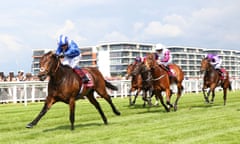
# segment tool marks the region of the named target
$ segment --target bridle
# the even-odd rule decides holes
[[[51,63],[50,67],[48,63],[48,66],[45,66],[45,65],[42,67],[40,67],[40,73],[38,75],[39,77],[43,77],[47,75],[49,75],[51,70],[50,70],[54,62],[51,62]],[[57,65],[53,72],[54,73],[56,73],[59,67],[61,62],[60,61],[58,58],[59,57],[55,57],[57,58]]]

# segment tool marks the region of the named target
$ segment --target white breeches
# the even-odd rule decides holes
[[[78,56],[73,58],[64,57],[64,60],[62,62],[63,65],[68,65],[72,67],[72,68],[76,68],[74,67],[78,66],[80,59],[80,57]]]

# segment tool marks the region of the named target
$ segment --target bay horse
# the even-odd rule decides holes
[[[102,110],[100,105],[94,96],[94,90],[103,98],[109,103],[113,111],[116,115],[120,115],[120,113],[115,107],[111,99],[111,96],[106,92],[106,87],[117,91],[117,87],[113,85],[109,82],[104,79],[100,71],[96,68],[82,68],[90,74],[93,82],[93,87],[87,87],[82,81],[80,77],[71,67],[66,65],[62,65],[59,57],[51,51],[42,56],[40,60],[40,71],[38,75],[41,80],[45,80],[47,76],[49,76],[48,89],[48,94],[45,101],[43,108],[37,116],[33,121],[26,125],[26,128],[31,128],[36,125],[39,121],[46,113],[51,107],[55,103],[60,101],[69,104],[70,112],[69,118],[71,125],[71,130],[74,130],[75,112],[75,101],[86,96],[92,105],[93,104],[100,114],[104,124],[108,123],[106,116]]]
[[[152,98],[154,94],[153,91],[153,87],[151,79],[151,74],[145,65],[144,62],[138,62],[133,70],[132,73],[133,76],[140,75],[142,79],[142,88],[141,88],[143,91],[143,97],[145,101],[147,101],[150,106],[152,105],[151,101],[151,97]],[[158,98],[155,99],[158,100]]]
[[[149,53],[146,55],[145,64],[148,70],[150,70],[152,77],[152,82],[154,93],[160,100],[161,103],[167,112],[169,112],[171,107],[173,107],[173,106],[170,102],[171,95],[170,84],[170,80],[167,71],[163,69],[163,68],[158,65],[155,59],[155,54],[151,53]],[[163,97],[161,93],[163,92],[161,91],[165,91],[166,95],[166,105],[164,102]]]
[[[206,103],[209,103],[209,97],[211,92],[212,96],[211,103],[215,102],[214,101],[215,95],[215,89],[217,86],[221,86],[223,90],[223,95],[224,105],[226,105],[227,95],[227,89],[232,90],[231,84],[229,79],[229,75],[227,71],[224,69],[221,70],[224,75],[225,76],[221,76],[221,75],[211,64],[209,59],[205,58],[203,58],[201,62],[200,72],[204,72],[203,81],[203,85],[202,90],[204,97]],[[205,90],[208,88],[210,88],[207,94],[206,96]]]
[[[131,75],[132,80],[131,78],[131,87],[129,91],[129,105],[134,105],[136,102],[136,100],[140,92],[142,91],[143,87],[143,80],[140,74],[133,74],[133,72],[136,66],[136,63],[132,63],[127,66],[127,72],[125,77],[127,81]],[[142,98],[144,102],[143,106],[147,105],[146,104],[146,100],[147,101],[145,98],[145,91],[143,92],[144,94],[143,98]],[[132,101],[132,93],[135,92],[136,92],[134,96],[134,98]]]

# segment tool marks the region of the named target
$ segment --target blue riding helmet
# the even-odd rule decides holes
[[[60,35],[58,39],[58,45],[60,46],[68,44],[68,37],[63,35]]]

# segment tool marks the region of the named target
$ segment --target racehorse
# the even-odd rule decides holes
[[[209,99],[210,93],[212,93],[212,97],[211,102],[212,104],[214,101],[215,93],[215,89],[217,86],[221,86],[223,89],[223,95],[224,105],[226,105],[227,95],[227,89],[231,90],[232,89],[231,84],[229,79],[229,75],[227,71],[224,69],[221,70],[224,75],[225,76],[221,76],[221,75],[211,64],[209,59],[205,58],[203,58],[201,62],[201,66],[200,71],[203,72],[204,72],[203,82],[203,86],[202,89],[206,104],[207,103],[209,103]],[[205,89],[210,88],[207,94],[206,96]]]
[[[106,87],[117,91],[117,87],[113,85],[104,79],[101,73],[98,69],[94,68],[82,68],[89,73],[91,77],[91,81],[93,81],[93,87],[87,87],[82,81],[79,75],[70,67],[66,65],[62,65],[59,57],[51,51],[42,56],[40,60],[40,71],[38,75],[40,80],[44,80],[48,75],[50,78],[48,84],[48,95],[46,98],[44,105],[42,109],[36,118],[25,127],[30,128],[36,125],[39,121],[46,113],[51,107],[55,103],[59,101],[69,104],[70,112],[69,118],[71,125],[71,130],[74,130],[75,112],[75,101],[86,96],[92,105],[93,104],[100,114],[104,123],[104,124],[108,124],[107,119],[99,104],[94,96],[94,90],[103,98],[109,103],[113,111],[116,115],[120,115],[120,113],[115,107],[111,99],[110,95],[106,92]]]
[[[170,80],[167,71],[166,71],[161,67],[158,65],[155,59],[155,54],[151,53],[149,53],[146,55],[145,64],[148,70],[150,70],[152,77],[152,82],[155,96],[159,98],[161,103],[164,107],[167,112],[169,112],[171,107],[173,107],[173,106],[170,102],[171,95],[170,84]],[[166,105],[164,102],[163,97],[161,93],[163,91],[165,91],[166,95]]]
[[[139,75],[141,75],[142,81],[142,88],[141,88],[143,91],[143,96],[144,100],[148,102],[149,105],[152,105],[151,101],[151,97],[152,98],[154,94],[153,93],[153,87],[151,79],[151,75],[149,71],[145,65],[144,62],[138,62],[132,72],[133,77],[134,76]],[[148,98],[147,96],[147,91],[149,96]],[[159,99],[157,98],[156,98],[157,100]]]
[[[131,82],[131,87],[129,91],[129,103],[130,105],[134,105],[136,102],[136,98],[137,100],[138,95],[143,89],[143,80],[140,74],[133,74],[134,68],[135,70],[136,64],[134,63],[132,63],[127,66],[127,67],[126,80],[128,80],[130,76],[132,77]],[[145,91],[143,92],[144,94],[143,98],[142,98],[144,102],[143,106],[147,105],[146,104],[146,102],[148,102],[145,96],[146,96]],[[132,98],[132,93],[134,92],[136,91],[133,101]]]

